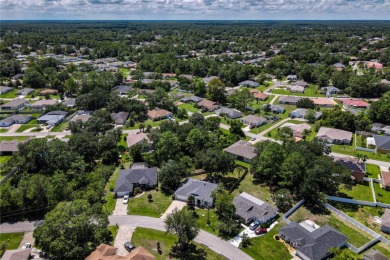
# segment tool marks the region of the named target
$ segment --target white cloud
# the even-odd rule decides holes
[[[188,19],[192,20],[201,19],[329,19],[389,19],[390,9],[390,0],[273,0],[158,0],[0,0],[1,19],[121,19]]]

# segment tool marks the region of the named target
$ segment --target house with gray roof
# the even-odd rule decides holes
[[[309,83],[308,83],[304,81],[295,81],[297,82],[293,82],[292,81],[291,86],[298,86],[305,87],[303,88],[309,87]]]
[[[302,99],[301,97],[291,96],[281,96],[279,99],[279,104],[295,105],[299,102],[298,101]]]
[[[305,118],[305,117],[307,113],[308,109],[300,108],[298,108],[290,113],[290,117],[293,118]],[[320,111],[315,111],[315,119],[317,120],[321,118],[322,116],[322,112]]]
[[[35,90],[31,88],[23,88],[19,90],[18,89],[17,95],[21,95],[26,96],[31,94],[34,93]]]
[[[44,109],[49,106],[53,106],[53,105],[57,104],[57,100],[47,99],[42,99],[44,100],[39,100],[32,104],[31,105],[30,107],[33,109]]]
[[[213,191],[217,188],[217,184],[198,180],[190,178],[188,178],[186,182],[180,187],[175,191],[175,199],[182,201],[188,201],[188,196],[193,196],[195,199],[195,206],[200,207],[213,207],[213,200],[211,196]]]
[[[328,87],[324,87],[320,88],[320,91],[328,96],[329,95],[338,94],[340,91],[341,90],[337,88],[332,86],[326,86]]]
[[[269,106],[270,111],[277,114],[281,114],[285,112],[285,107],[283,106],[277,105],[273,105],[265,104],[261,106],[261,109],[264,110]]]
[[[298,80],[298,79],[297,75],[290,74],[292,75],[289,75],[285,78],[289,81],[294,81]]]
[[[305,87],[301,86],[295,86],[291,85],[288,89],[289,89],[291,93],[304,93],[305,91]]]
[[[27,260],[31,259],[32,256],[31,255],[32,248],[25,248],[27,249],[22,249],[6,250],[3,255],[1,259],[2,260]]]
[[[377,153],[381,153],[386,154],[390,153],[390,136],[386,136],[374,135],[373,138],[374,140]]]
[[[5,155],[12,154],[19,151],[18,147],[21,142],[17,140],[12,140],[10,141],[1,141],[0,144],[0,155]]]
[[[76,103],[76,99],[74,98],[67,98],[66,100],[62,102],[63,105],[67,107],[74,107]]]
[[[370,249],[370,250],[363,254],[363,260],[388,260],[390,259],[383,254],[375,249]]]
[[[4,86],[0,86],[0,95],[2,95],[13,91],[15,89],[13,88]]]
[[[380,123],[373,123],[372,125],[371,132],[379,134],[383,132],[382,129],[386,126]]]
[[[242,192],[234,198],[233,203],[236,209],[236,215],[240,217],[245,224],[247,224],[253,221],[257,221],[261,224],[271,222],[277,216],[278,212],[276,208],[265,202],[245,192]]]
[[[126,195],[131,195],[135,187],[139,187],[144,190],[151,189],[156,187],[158,183],[157,174],[157,168],[150,168],[146,167],[144,163],[134,163],[130,169],[126,169],[120,170],[114,191],[116,197],[122,197]]]
[[[120,112],[116,113],[111,113],[111,118],[114,120],[115,124],[116,125],[123,126],[125,123],[129,115],[129,112]]]
[[[119,85],[121,86],[117,86],[113,88],[113,91],[117,93],[119,95],[127,95],[128,93],[132,88],[132,87],[124,85]]]
[[[241,82],[240,81],[239,86],[244,87],[248,87],[255,88],[259,86],[260,84],[257,82],[250,80],[246,80]]]
[[[22,98],[18,98],[11,100],[11,101],[0,106],[1,109],[4,110],[15,110],[20,109],[22,108],[28,104],[28,101],[26,99]]]
[[[334,144],[351,144],[352,138],[353,133],[348,131],[337,129],[325,127],[321,127],[318,132],[316,136],[319,139],[326,141],[327,143]]]
[[[267,119],[263,117],[254,115],[248,115],[244,117],[239,120],[244,124],[254,127],[257,127],[267,123]]]
[[[312,231],[307,229],[302,225],[295,222],[292,222],[279,229],[279,235],[282,239],[288,243],[296,249],[296,255],[302,259],[319,260],[326,258],[330,254],[329,250],[332,248],[341,248],[345,246],[347,242],[348,238],[344,235],[333,228],[327,224],[323,226]]]
[[[185,103],[192,102],[197,103],[203,100],[204,98],[196,96],[188,96],[190,97],[185,97],[180,100]]]
[[[257,154],[255,153],[255,149],[252,145],[252,144],[243,140],[240,140],[225,149],[222,151],[229,153],[233,155],[239,160],[246,162],[250,162]]]
[[[207,84],[212,80],[214,79],[218,79],[218,77],[216,76],[208,76],[210,77],[206,77],[202,78],[203,82]]]
[[[0,126],[3,127],[7,127],[13,124],[24,124],[31,120],[32,118],[32,116],[30,115],[14,114],[0,121]]]
[[[238,110],[224,107],[218,108],[220,109],[215,110],[215,114],[217,114],[219,116],[225,115],[230,118],[233,119],[238,118],[242,116],[242,112]]]
[[[65,118],[67,114],[67,112],[65,111],[53,111],[46,113],[47,114],[40,116],[38,119],[37,117],[37,122],[40,124],[45,124],[53,126],[55,126],[61,123]]]

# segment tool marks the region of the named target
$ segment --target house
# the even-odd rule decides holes
[[[367,62],[366,65],[368,69],[373,68],[376,70],[384,69],[383,68],[383,64],[376,62]]]
[[[276,76],[272,74],[267,73],[266,72],[265,77],[271,79],[276,79]]]
[[[238,110],[234,109],[226,108],[227,107],[222,107],[216,110],[215,109],[215,114],[219,115],[217,116],[221,116],[225,115],[230,118],[233,119],[238,118],[242,116],[242,112]]]
[[[290,117],[293,118],[305,118],[305,117],[307,113],[308,109],[300,108],[299,108],[295,110],[290,113]],[[315,119],[317,120],[322,117],[322,112],[320,111],[315,111]]]
[[[381,231],[385,232],[386,233],[390,233],[390,209],[388,208],[386,208],[384,213],[381,218],[382,219],[381,226]]]
[[[295,222],[292,222],[279,229],[279,236],[293,247],[296,249],[296,255],[302,259],[309,260],[320,260],[326,258],[330,254],[329,251],[332,248],[341,248],[345,246],[348,238],[327,224],[323,226],[312,231],[307,229],[302,225]]]
[[[220,105],[216,102],[205,99],[203,99],[203,100],[197,103],[197,104],[202,110],[203,111],[214,111],[219,108]]]
[[[58,90],[52,89],[45,89],[41,91],[40,90],[39,95],[54,95],[58,94]]]
[[[193,75],[187,74],[182,74],[177,77],[188,79],[186,80],[192,80],[193,79]]]
[[[13,91],[15,89],[13,88],[4,86],[0,86],[0,95],[2,95]]]
[[[129,133],[126,138],[127,146],[129,148],[130,148],[135,145],[144,145],[148,146],[152,143],[151,142],[147,136],[147,134],[140,132],[142,133]]]
[[[266,94],[255,89],[253,89],[250,91],[255,99],[258,100],[264,101],[268,99],[269,95]]]
[[[385,125],[378,123],[373,123],[372,125],[371,132],[377,133],[381,133],[383,128],[385,127]]]
[[[301,86],[290,86],[289,89],[291,93],[304,93],[305,91],[305,87]]]
[[[126,121],[129,116],[129,112],[120,112],[116,113],[111,113],[111,117],[114,121],[116,123],[114,124],[118,126],[122,126],[124,125]]]
[[[3,127],[7,127],[13,124],[24,124],[31,120],[33,116],[29,115],[15,114],[8,117],[7,118],[0,121],[0,126]]]
[[[338,129],[331,128],[325,127],[321,127],[318,132],[316,136],[319,139],[321,139],[331,144],[351,144],[352,138],[353,133],[351,132]]]
[[[27,248],[25,249],[6,250],[1,259],[2,260],[27,260],[31,259],[31,254],[32,248]]]
[[[390,126],[387,126],[383,127],[381,131],[384,133],[384,134],[389,136],[390,134]]]
[[[48,125],[55,126],[61,123],[65,118],[67,114],[67,112],[63,111],[52,111],[43,115],[38,118],[37,119],[38,124],[46,124]]]
[[[76,99],[74,98],[67,98],[66,100],[62,102],[63,105],[67,107],[74,107],[76,103]]]
[[[182,201],[188,201],[189,196],[195,196],[195,206],[200,207],[213,207],[213,200],[211,196],[213,191],[217,188],[217,184],[212,183],[198,180],[190,178],[188,178],[186,182],[180,187],[175,191],[175,199]]]
[[[324,107],[333,107],[337,104],[333,99],[327,98],[310,98],[311,101],[313,101],[314,105]]]
[[[233,203],[236,209],[236,215],[242,219],[243,223],[247,224],[253,221],[257,221],[262,224],[267,223],[273,220],[277,216],[278,212],[276,208],[265,202],[245,192],[242,192],[234,198]]]
[[[390,172],[385,171],[381,171],[380,177],[382,181],[382,187],[387,190],[389,190],[390,188]]]
[[[286,79],[289,81],[297,81],[298,79],[297,75],[288,75]]]
[[[362,100],[356,99],[339,99],[343,104],[344,105],[348,107],[355,108],[368,108],[370,104]]]
[[[176,77],[176,73],[162,73],[162,78],[164,79],[168,78],[172,78]]]
[[[152,120],[158,120],[171,117],[173,116],[172,112],[170,112],[164,109],[154,108],[156,109],[150,110],[147,113],[147,117]]]
[[[116,197],[122,197],[126,195],[129,195],[133,193],[135,187],[139,187],[144,190],[151,189],[157,187],[158,182],[157,179],[157,168],[150,168],[146,167],[144,163],[134,163],[130,169],[126,169],[120,170],[114,191]]]
[[[133,250],[129,253],[123,256],[117,255],[118,248],[105,244],[100,244],[102,245],[97,246],[95,250],[96,251],[91,252],[91,254],[84,259],[87,260],[155,260],[155,258],[151,253],[141,246],[138,246],[137,248]]]
[[[303,137],[302,134],[305,130],[311,130],[311,126],[305,123],[298,124],[288,123],[284,123],[280,128],[288,127],[289,128],[293,131],[294,137],[302,138]]]
[[[302,99],[301,97],[289,96],[281,96],[279,99],[279,104],[295,105],[299,102],[298,101]]]
[[[305,87],[303,88],[309,87],[309,83],[308,83],[304,81],[295,81],[297,82],[293,82],[289,85],[294,86],[298,86]]]
[[[30,88],[24,88],[20,89],[17,93],[17,95],[21,95],[26,96],[34,93],[35,91],[34,89]]]
[[[202,78],[203,82],[207,84],[212,80],[214,79],[218,79],[218,77],[216,76],[208,76],[210,77],[206,77]]]
[[[255,149],[252,145],[252,144],[243,140],[240,140],[228,147],[223,150],[224,151],[235,156],[237,159],[246,162],[250,162],[257,154],[255,153]]]
[[[241,82],[240,81],[239,86],[244,87],[248,87],[255,88],[259,86],[260,84],[257,82],[250,80],[246,80]]]
[[[113,88],[114,93],[115,91],[118,95],[122,96],[123,95],[127,95],[132,88],[132,87],[124,85],[120,85]]]
[[[255,116],[257,115],[248,115],[244,117],[239,120],[244,124],[254,127],[257,127],[267,123],[267,119],[263,117]]]
[[[333,66],[337,69],[335,70],[341,71],[345,69],[345,66],[341,63],[335,63]]]
[[[80,121],[84,123],[88,121],[89,120],[91,116],[90,113],[85,113],[84,111],[84,113],[80,111],[78,111],[78,113],[74,116],[73,117],[70,121],[71,122],[73,122]]]
[[[142,79],[140,82],[144,84],[150,84],[154,82],[156,80],[152,79]]]
[[[192,102],[197,103],[203,100],[204,98],[196,96],[188,96],[190,97],[185,97],[180,100],[185,103]]]
[[[49,99],[45,99],[43,100],[39,100],[29,106],[33,109],[43,109],[49,106],[52,106],[58,103],[56,102],[58,101]]]
[[[4,110],[17,110],[22,108],[28,104],[28,101],[26,99],[22,98],[18,98],[11,100],[11,101],[0,106],[1,109]]]
[[[10,141],[1,141],[0,144],[0,155],[8,155],[12,154],[16,152],[18,152],[18,145],[21,143],[17,140],[12,140]]]
[[[390,136],[387,136],[373,135],[374,143],[375,141],[376,152],[379,153],[387,154],[390,153]]]
[[[340,91],[341,90],[337,88],[332,86],[326,86],[328,87],[324,87],[320,88],[320,91],[328,96],[330,96],[334,94],[338,94]]]
[[[375,249],[371,249],[363,255],[363,260],[389,260],[389,258],[385,256],[385,255]]]
[[[343,166],[351,171],[351,175],[354,180],[359,183],[363,183],[366,171],[366,166],[364,162],[361,162],[354,158],[348,157],[344,157],[340,158],[335,158],[334,161],[341,164]]]
[[[270,111],[274,113],[280,114],[285,112],[285,108],[284,106],[276,105],[271,105],[265,104],[261,106],[261,109],[265,109],[269,106]]]

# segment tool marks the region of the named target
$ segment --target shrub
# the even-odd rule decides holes
[[[142,193],[142,189],[140,187],[136,187],[134,190],[134,194],[137,195],[141,193]]]

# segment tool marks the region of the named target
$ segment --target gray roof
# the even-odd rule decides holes
[[[204,98],[196,96],[189,96],[191,97],[186,97],[181,99],[182,102],[187,102],[191,101],[192,102],[197,102],[195,103],[202,101]]]
[[[374,138],[376,147],[380,149],[390,150],[390,136],[383,136],[375,135],[373,136]]]
[[[310,85],[306,82],[304,81],[295,81],[297,82],[293,82],[292,81],[291,86],[300,86],[305,87]]]
[[[337,88],[332,86],[326,86],[328,87],[323,87],[319,89],[324,93],[327,92],[340,92],[340,89]]]
[[[4,86],[0,86],[0,93],[6,93],[14,90],[13,89],[13,88],[8,87]]]
[[[356,172],[361,172],[365,173],[366,171],[366,164],[363,162],[361,162],[354,158],[348,157],[344,157],[340,158],[335,158],[335,162],[337,162],[343,165],[343,166],[351,171]]]
[[[283,113],[285,111],[285,107],[284,106],[276,105],[270,105],[270,110],[273,112]],[[266,104],[265,104],[260,107],[263,109],[268,105]]]
[[[17,94],[22,95],[27,95],[34,92],[35,90],[31,88],[22,88],[24,89],[20,89],[17,93]]]
[[[242,86],[257,87],[260,85],[259,83],[251,80],[247,80],[240,82],[239,85]]]
[[[242,112],[238,110],[234,109],[226,108],[227,107],[222,107],[216,110],[215,109],[215,114],[219,115],[224,114],[225,114],[230,118],[237,118],[242,116]]]
[[[31,107],[35,107],[39,108],[40,107],[44,107],[54,105],[58,102],[55,100],[47,99],[49,100],[44,99],[43,100],[39,100],[32,104],[31,103]]]
[[[129,115],[129,112],[119,112],[117,113],[111,113],[111,117],[115,122],[117,124],[121,124],[121,125],[125,124],[126,121]]]
[[[217,184],[212,183],[198,180],[190,178],[188,178],[187,182],[180,187],[175,191],[175,195],[188,197],[192,195],[193,196],[197,199],[204,201],[212,201],[211,195],[213,190],[217,189]]]
[[[296,103],[303,98],[300,97],[290,96],[283,96],[279,98],[279,103]]]
[[[382,216],[382,220],[381,224],[382,226],[390,228],[390,209],[388,208],[386,208],[384,214]]]
[[[143,184],[151,186],[157,185],[157,168],[148,168],[143,164],[133,164],[133,166],[129,169],[120,170],[119,174],[114,191],[115,192],[133,192],[134,184]]]
[[[75,106],[76,102],[76,99],[74,98],[67,98],[62,104],[66,106],[71,107]]]
[[[304,118],[306,114],[308,109],[303,108],[299,108],[295,110],[290,113],[290,116],[292,113],[296,117]],[[322,116],[322,112],[320,111],[315,111],[315,118],[317,119],[321,117]]]
[[[250,143],[243,140],[239,140],[239,141],[224,149],[224,151],[250,160],[254,158],[257,154],[255,152],[255,148]]]
[[[263,123],[267,122],[267,119],[263,117],[254,115],[248,115],[246,116],[242,118],[241,117],[241,121],[245,121],[250,123],[251,124],[255,125],[259,124],[263,124]]]
[[[113,91],[115,91],[119,93],[125,93],[129,92],[132,88],[132,87],[124,85],[119,85],[121,86],[117,86],[113,88]]]
[[[341,244],[345,244],[348,238],[327,224],[311,232],[307,230],[303,227],[295,222],[292,222],[278,231],[286,236],[291,240],[295,241],[299,241],[303,245],[295,249],[299,251],[308,257],[309,259],[318,260],[325,258],[329,254],[329,249],[337,247]]]
[[[4,141],[0,142],[0,152],[17,152],[18,150],[18,146],[20,142],[17,140],[12,140],[10,141]]]
[[[5,104],[1,105],[2,109],[4,107],[16,107],[22,104],[28,103],[27,102],[27,100],[23,98],[16,98]]]
[[[91,116],[90,114],[82,114],[80,115],[76,115],[69,121],[71,122],[75,122],[79,120],[82,122],[85,122],[89,120]]]
[[[366,260],[387,260],[390,259],[383,254],[375,249],[371,249],[363,255],[363,259]]]
[[[235,197],[233,202],[236,208],[236,214],[239,216],[247,223],[252,220],[257,220],[263,223],[273,218],[277,215],[277,209],[269,204],[247,193],[243,192]]]

